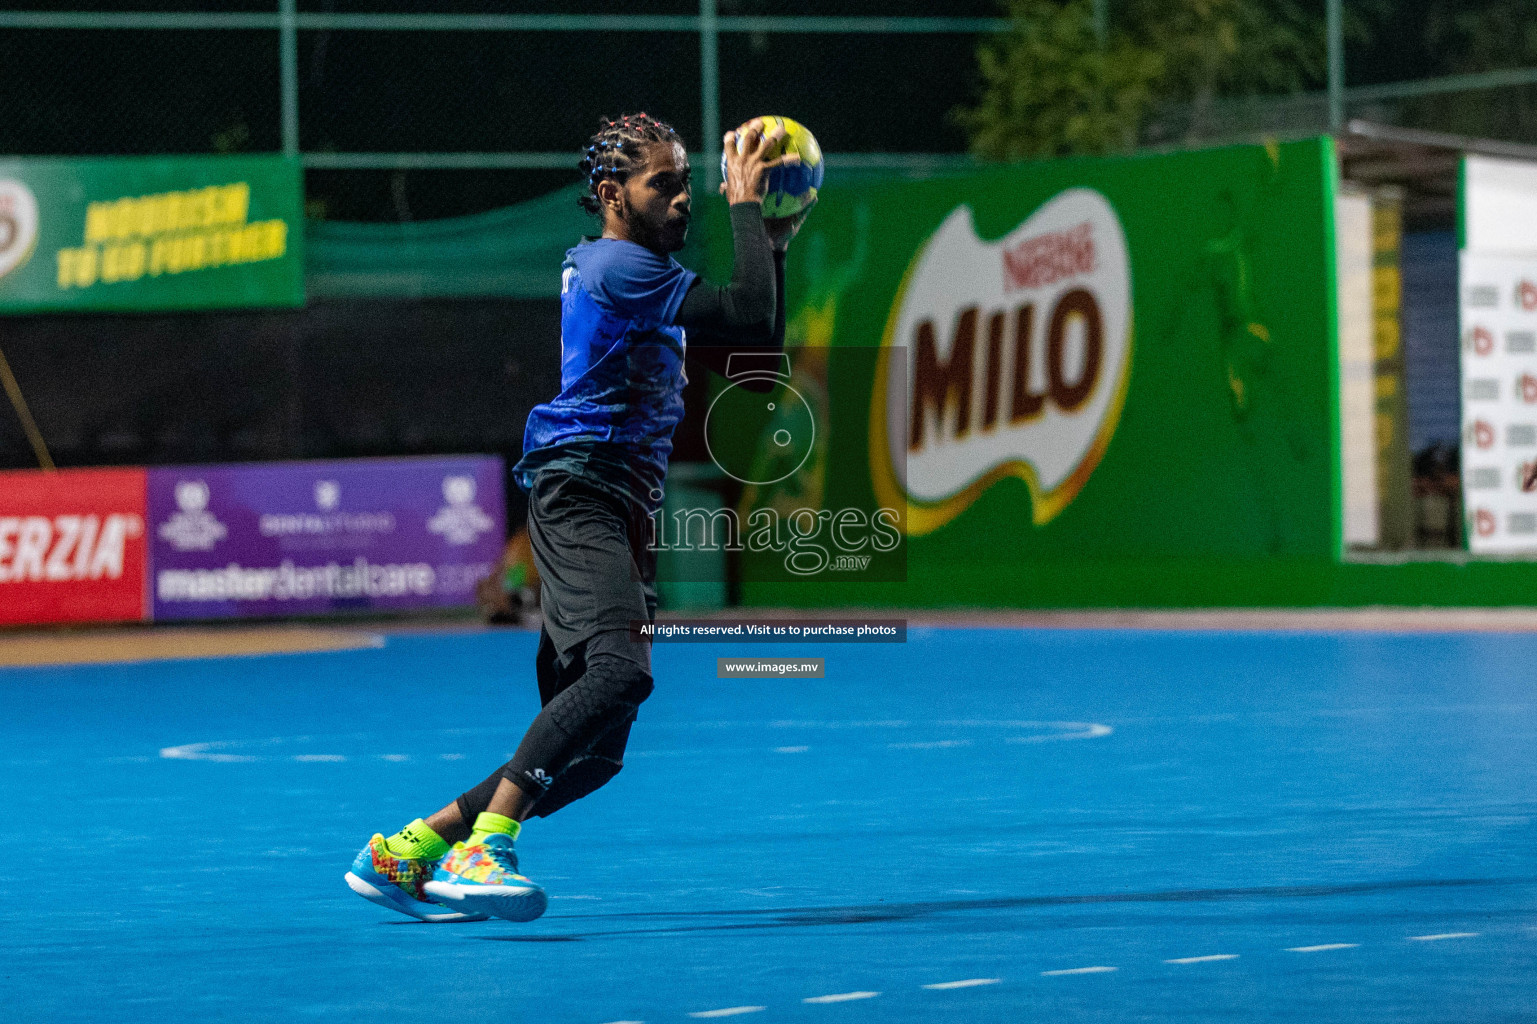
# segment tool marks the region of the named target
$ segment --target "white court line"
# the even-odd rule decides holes
[[[802,1002],[808,1004],[825,1004],[873,998],[879,996],[881,992],[869,991],[857,991],[846,993],[825,995],[816,997],[804,998]]]
[[[232,763],[257,761],[255,756],[209,752],[216,747],[223,747],[232,745],[228,743],[205,742],[162,748],[159,752],[160,757],[168,759],[197,760]]]
[[[1004,742],[1014,744],[1035,743],[1068,740],[1101,738],[1112,734],[1114,730],[1110,726],[1098,723],[1074,722],[1047,722],[1033,724],[1037,727],[1048,727],[1060,730],[1072,730],[1038,735],[1007,737]]]
[[[887,745],[891,749],[909,749],[913,750],[930,749],[941,749],[971,746],[973,742],[967,738],[958,740],[948,740],[902,743],[891,743]]]
[[[307,754],[303,755],[294,755],[291,759],[297,762],[344,762],[348,759],[343,755],[333,754]]]
[[[810,749],[808,746],[783,746],[775,748],[775,752],[784,753],[796,753],[805,752]]]
[[[1002,979],[994,978],[978,978],[922,985],[922,988],[930,990],[945,990],[987,985],[999,983]]]
[[[1222,961],[1239,958],[1239,954],[1216,954],[1181,958],[1169,959],[1162,962],[1170,964],[1189,964]]]
[[[1418,941],[1423,942],[1465,938],[1478,937],[1481,933],[1471,932],[1453,932],[1451,933],[1443,933],[1415,936],[1408,937],[1408,941]]]
[[[908,728],[912,723],[904,720],[829,721],[825,720],[773,720],[768,723],[769,728],[828,728],[832,729],[855,728]]]
[[[1331,944],[1322,944],[1309,946],[1291,947],[1286,950],[1291,952],[1308,953],[1351,948],[1357,948],[1360,944],[1352,943],[1333,943]]]
[[[624,1020],[620,1021],[607,1022],[609,1024],[645,1024],[645,1021],[635,1021]]]
[[[1118,968],[1111,966],[1091,966],[1078,968],[1053,970],[1039,972],[1044,977],[1104,973],[1117,971]]]
[[[739,1006],[713,1010],[688,1013],[690,1017],[699,1018],[710,1018],[731,1016],[767,1010],[765,1006]]]

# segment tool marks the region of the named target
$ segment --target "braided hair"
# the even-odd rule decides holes
[[[598,186],[604,179],[613,179],[623,184],[630,172],[643,165],[643,146],[661,143],[681,143],[681,138],[671,126],[642,112],[623,116],[615,120],[604,119],[600,128],[592,137],[578,166],[587,179],[588,191],[577,199],[579,204],[590,213],[601,214],[602,206],[598,193]]]

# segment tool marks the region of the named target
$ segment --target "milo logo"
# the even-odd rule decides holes
[[[37,239],[39,223],[39,213],[36,199],[25,184],[16,179],[0,179],[0,278],[26,262],[31,255]]]
[[[987,243],[978,237],[969,207],[956,208],[926,243],[910,267],[889,319],[884,345],[906,348],[906,365],[886,355],[881,364],[871,416],[871,465],[882,504],[906,502],[908,532],[917,536],[943,526],[1003,476],[1015,476],[1029,484],[1036,525],[1050,521],[1074,499],[1096,467],[1118,422],[1130,370],[1132,317],[1129,260],[1124,234],[1113,208],[1098,191],[1076,187],[1060,193],[1002,239]]]

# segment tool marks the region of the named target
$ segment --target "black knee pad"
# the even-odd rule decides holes
[[[612,661],[611,676],[617,697],[625,703],[638,707],[654,692],[654,682],[651,675],[628,661],[622,659],[605,657],[599,661]]]
[[[582,678],[562,692],[559,698],[548,705],[546,709],[559,727],[570,735],[601,734],[634,715],[637,708],[653,691],[654,685],[650,675],[629,659],[599,652],[588,657]]]

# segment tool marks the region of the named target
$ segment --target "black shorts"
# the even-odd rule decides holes
[[[650,545],[651,523],[643,507],[565,470],[552,467],[537,473],[529,490],[528,527],[533,557],[540,576],[544,629],[563,658],[599,633],[631,629],[633,622],[653,622],[656,608],[656,556]],[[610,644],[631,651],[629,656],[650,673],[649,642]]]

